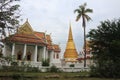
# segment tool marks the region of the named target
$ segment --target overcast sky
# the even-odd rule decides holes
[[[47,31],[46,33],[51,35],[53,42],[59,44],[60,42],[60,45],[62,52],[63,53],[65,49],[67,40],[68,38],[69,24],[71,21],[73,35],[74,41],[78,52],[82,49],[83,45],[83,29],[81,26],[81,21],[77,22],[75,22],[75,19],[77,14],[74,14],[74,10],[78,8],[79,6],[80,5],[86,2],[87,4],[87,8],[89,8],[93,9],[93,13],[88,15],[92,18],[92,21],[88,22],[87,25],[87,34],[89,30],[97,27],[100,23],[100,21],[103,21],[109,19],[119,18],[120,16],[120,9],[119,11],[120,5],[120,0],[22,0],[20,1],[21,11],[21,18],[24,20],[22,21],[21,22],[22,25],[26,20],[28,17],[29,22],[34,30],[36,31],[43,32]]]

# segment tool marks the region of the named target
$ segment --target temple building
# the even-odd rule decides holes
[[[68,39],[66,47],[64,54],[64,59],[65,63],[74,63],[78,62],[77,57],[78,59],[78,54],[76,50],[76,49],[73,38],[72,33],[71,25],[70,24],[69,32]]]
[[[14,56],[16,61],[21,62],[23,60],[25,60],[25,62],[30,64],[31,65],[35,67],[41,67],[42,65],[42,61],[48,59],[48,60],[50,64],[51,65],[49,66],[54,65],[59,67],[61,65],[60,60],[60,54],[61,50],[58,44],[54,44],[52,41],[51,36],[47,34],[44,32],[40,32],[34,31],[28,21],[28,19],[22,26],[18,28],[18,31],[14,34],[7,37],[3,40],[4,45],[3,54],[4,52],[3,56]]]

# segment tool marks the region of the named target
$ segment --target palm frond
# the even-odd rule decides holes
[[[77,11],[77,13],[81,13],[80,9],[77,9],[75,10],[74,11],[75,14]]]
[[[86,20],[89,21],[92,19],[87,15],[84,15]]]
[[[78,22],[81,17],[81,14],[78,14],[76,18],[76,22],[77,20]]]
[[[88,8],[88,9],[85,10],[85,13],[93,13],[93,10]]]

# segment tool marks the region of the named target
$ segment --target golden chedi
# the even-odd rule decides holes
[[[77,62],[78,54],[76,50],[75,45],[73,39],[71,27],[71,24],[70,27],[69,32],[68,39],[65,52],[64,51],[64,56],[65,62]]]

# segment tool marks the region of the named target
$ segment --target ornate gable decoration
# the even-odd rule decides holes
[[[25,34],[34,34],[34,32],[31,26],[28,21],[28,20],[18,29],[18,33]]]

